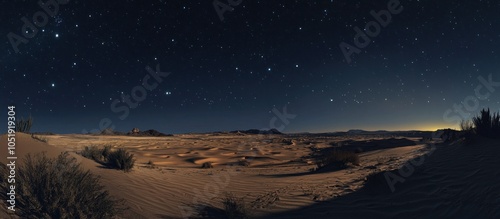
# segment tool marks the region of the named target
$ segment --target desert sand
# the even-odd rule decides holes
[[[383,138],[374,136],[320,137],[277,135],[263,135],[218,133],[214,134],[188,134],[163,137],[143,137],[76,135],[47,135],[48,143],[38,141],[25,134],[17,134],[17,149],[18,157],[33,153],[45,151],[49,156],[55,156],[64,151],[68,151],[81,162],[83,167],[100,176],[103,184],[113,197],[124,199],[129,208],[122,218],[199,218],[203,216],[217,218],[218,209],[222,208],[221,199],[226,192],[242,197],[255,218],[454,218],[500,218],[500,178],[498,153],[500,149],[499,142],[485,140],[473,147],[459,144],[445,145],[438,142],[421,142],[418,138],[411,139],[415,144],[392,145],[388,147],[378,144],[359,154],[361,162],[359,166],[352,165],[345,169],[333,171],[310,171],[316,166],[310,155],[314,152],[347,140],[384,142]],[[111,145],[115,148],[126,148],[135,155],[137,161],[132,171],[127,173],[122,171],[104,168],[99,164],[76,153],[88,145]],[[409,161],[415,161],[419,158],[421,162],[404,181],[394,185],[394,193],[390,190],[384,177],[384,171],[395,173]],[[213,162],[214,169],[200,169],[203,162]],[[5,209],[0,214],[1,218],[6,218]],[[0,162],[6,163],[5,157],[1,156]],[[150,160],[154,163],[153,167],[147,164]],[[241,165],[244,159],[249,166]],[[5,134],[0,140],[6,142]]]

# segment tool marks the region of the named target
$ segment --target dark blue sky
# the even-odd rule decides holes
[[[3,37],[0,43],[0,86],[3,90],[0,102],[6,115],[8,104],[15,104],[19,116],[32,115],[36,120],[32,131],[48,131],[62,133],[78,133],[98,128],[101,121],[108,117],[117,130],[128,131],[134,127],[157,130],[168,133],[201,132],[270,127],[270,123],[276,115],[274,108],[282,111],[285,105],[288,113],[297,116],[284,125],[280,118],[275,124],[286,132],[321,132],[354,129],[387,130],[418,129],[430,130],[446,127],[455,127],[458,120],[477,113],[484,106],[496,111],[500,110],[499,83],[500,25],[500,3],[493,1],[399,1],[348,1],[256,1],[242,0],[240,4],[232,6],[220,0],[235,10],[224,12],[222,22],[211,1],[201,3],[189,1],[74,1],[58,5],[59,11],[45,21],[39,17],[36,35],[29,28],[25,38],[21,30],[24,16],[32,24],[34,14],[47,13],[34,1],[11,1],[2,5],[0,32]],[[347,61],[339,45],[343,42],[355,47],[356,26],[363,32],[367,23],[371,24],[370,43],[351,56],[351,62]],[[394,12],[388,25],[380,25],[370,12],[390,11],[391,6]],[[158,64],[161,72],[171,72],[159,82],[145,69],[147,65],[155,70]],[[134,109],[121,93],[130,96],[132,103],[140,102]],[[141,85],[148,74],[149,90]],[[10,41],[16,35],[18,53]],[[134,90],[136,99],[130,94]]]

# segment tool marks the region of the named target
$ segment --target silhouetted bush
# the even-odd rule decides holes
[[[227,193],[223,201],[224,210],[227,218],[230,219],[245,219],[249,218],[249,212],[247,209],[243,200],[235,198],[231,193]]]
[[[26,119],[22,118],[15,121],[16,127],[16,132],[18,132],[29,133],[33,123],[33,119],[30,114],[30,116]]]
[[[500,114],[498,113],[491,113],[489,109],[483,109],[478,116],[474,117],[472,120],[474,133],[480,136],[492,138],[500,138]],[[466,125],[466,129],[470,129],[470,126]]]
[[[88,171],[84,171],[74,158],[70,158],[67,152],[60,154],[57,158],[47,158],[44,153],[32,156],[28,154],[24,160],[24,165],[19,166],[16,179],[16,214],[23,218],[113,218],[123,211],[123,200],[114,200],[99,182],[99,178]],[[0,163],[0,169],[5,169],[0,172],[0,188],[5,186],[6,170],[6,166]],[[1,191],[7,191],[7,188],[1,188]],[[4,196],[5,192],[2,192],[0,196]]]
[[[345,168],[347,167],[349,163],[355,165],[359,165],[359,157],[355,152],[347,151],[335,151],[337,150],[328,152],[322,156],[321,156],[317,162],[317,170],[328,167],[331,168]]]

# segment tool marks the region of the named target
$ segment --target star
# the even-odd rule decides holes
[[[59,38],[59,34],[56,33],[55,36],[57,38]]]

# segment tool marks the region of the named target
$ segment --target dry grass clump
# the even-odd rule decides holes
[[[483,109],[478,116],[474,117],[472,120],[473,125],[475,133],[480,136],[491,138],[500,138],[500,114],[498,113],[491,113],[489,109]]]
[[[226,216],[226,218],[231,219],[245,219],[249,218],[249,211],[246,207],[244,202],[243,199],[239,199],[230,193],[227,193],[225,197],[223,199],[223,203],[224,209]]]
[[[340,169],[345,168],[350,164],[355,165],[359,165],[359,156],[355,152],[347,151],[339,151],[336,150],[328,152],[327,153],[320,157],[318,161],[317,162],[317,170],[321,169],[326,168]]]
[[[31,137],[34,139],[44,143],[48,143],[48,139],[44,137],[40,136],[37,136],[33,134],[31,134]]]
[[[106,162],[105,165],[109,167],[121,170],[123,170],[126,172],[130,171],[133,167],[135,162],[135,158],[134,160],[133,155],[124,149],[120,148],[120,149],[113,151],[110,152],[106,158]]]
[[[107,167],[122,170],[126,172],[130,171],[133,167],[135,162],[134,155],[122,148],[115,150],[111,150],[111,145],[105,145],[102,149],[96,146],[89,146],[91,147],[86,146],[80,153],[80,155],[93,160]]]
[[[85,147],[81,152],[80,150],[80,155],[86,158],[87,158],[100,162],[102,162],[103,158],[103,154],[102,156],[104,150],[99,148],[96,146],[85,146]]]
[[[467,145],[473,144],[477,139],[479,137],[483,137],[499,139],[500,137],[500,113],[491,113],[489,109],[483,109],[480,114],[474,117],[468,121],[462,121],[460,125],[461,126],[462,134],[464,138],[464,143]]]
[[[123,200],[114,200],[99,182],[99,178],[88,171],[84,171],[74,158],[70,158],[67,152],[60,154],[57,158],[47,158],[44,153],[32,155],[28,154],[24,160],[24,165],[19,166],[16,181],[16,214],[23,218],[113,218],[123,211]],[[6,170],[0,171],[0,187],[2,187],[2,191],[8,191],[4,188],[5,184]],[[0,169],[6,169],[5,165],[0,165]],[[0,196],[6,194],[2,192]]]
[[[26,119],[22,118],[15,121],[15,131],[18,132],[29,133],[33,124],[33,119],[30,114],[30,116]]]

